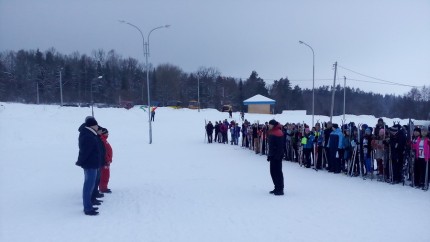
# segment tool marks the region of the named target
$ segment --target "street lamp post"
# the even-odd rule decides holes
[[[91,81],[90,86],[91,102],[91,105],[92,117],[94,117],[94,113],[93,108],[94,104],[93,95],[93,80],[98,79],[100,79],[104,76],[98,76],[97,78],[93,78]]]
[[[152,29],[148,34],[147,39],[147,43],[145,44],[144,36],[140,28],[133,24],[125,21],[123,20],[119,20],[120,23],[128,24],[138,30],[142,38],[143,48],[143,53],[146,60],[146,66],[147,82],[147,86],[148,106],[148,113],[149,133],[149,144],[152,144],[152,131],[151,114],[150,107],[151,109],[150,96],[149,73],[149,66],[148,62],[149,56],[149,39],[152,32],[158,29],[171,27],[169,26],[171,25],[166,25],[157,27]],[[145,47],[146,44],[146,49]]]
[[[315,70],[315,56],[314,51],[312,47],[306,43],[302,41],[299,41],[300,44],[303,44],[309,47],[311,50],[313,54],[313,79],[312,96],[312,127],[314,127],[314,106],[315,102],[314,97],[314,86],[315,80],[314,76]]]
[[[150,101],[150,97],[149,78],[149,63],[148,61],[150,53],[149,45],[149,41],[151,33],[157,29],[166,28],[170,27],[170,25],[163,25],[165,26],[160,26],[152,29],[148,34],[146,46],[146,65],[147,73],[146,71],[147,77],[147,86],[148,104],[148,113],[149,131],[149,144],[152,144],[152,126],[150,108],[151,106]]]

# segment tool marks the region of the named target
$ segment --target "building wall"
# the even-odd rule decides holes
[[[270,104],[249,104],[248,107],[248,113],[254,113],[267,114],[271,114]]]

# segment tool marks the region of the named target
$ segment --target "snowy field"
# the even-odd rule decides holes
[[[146,241],[197,241],[229,242],[244,241],[298,241],[357,242],[372,241],[407,242],[430,241],[430,193],[405,186],[360,179],[302,168],[295,163],[284,161],[285,196],[274,196],[267,193],[274,188],[269,173],[269,165],[265,158],[241,147],[204,142],[204,122],[225,119],[229,115],[213,110],[200,110],[158,108],[153,125],[153,144],[149,145],[147,113],[137,107],[130,110],[120,109],[95,109],[95,116],[101,126],[108,128],[110,133],[109,141],[114,150],[110,184],[113,193],[104,196],[99,216],[85,216],[82,211],[82,198],[83,170],[75,165],[78,152],[78,127],[91,112],[91,108],[84,108],[0,103],[0,241],[8,242],[21,241],[60,242],[92,241]],[[295,115],[246,115],[247,120],[264,122],[274,118],[281,122],[311,122],[311,116]],[[376,124],[377,118],[370,116],[346,116],[348,122]],[[326,117],[317,116],[315,120],[329,121]],[[341,117],[334,117],[334,122],[340,122]],[[234,118],[238,121],[239,114],[234,112]],[[385,119],[389,125],[392,120]]]

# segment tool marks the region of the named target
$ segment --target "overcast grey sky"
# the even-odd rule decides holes
[[[155,65],[169,63],[178,66],[185,72],[195,72],[200,66],[217,68],[223,75],[246,79],[254,69],[268,84],[273,80],[287,77],[302,88],[312,88],[312,52],[307,46],[299,44],[299,39],[312,46],[315,52],[315,86],[332,85],[334,73],[333,64],[338,61],[338,78],[347,77],[347,85],[382,94],[403,94],[411,90],[410,86],[375,84],[382,81],[359,75],[343,68],[388,81],[413,86],[430,86],[430,0],[303,0],[299,1],[279,0],[140,0],[0,0],[0,50],[39,49],[44,51],[51,47],[63,54],[69,54],[75,51],[88,54],[97,49],[114,50],[123,57],[133,57],[143,62],[142,40],[138,31],[127,25],[118,23],[120,18],[140,27],[146,37],[151,28],[170,23],[170,28],[157,30],[152,33],[150,39],[151,63]]]

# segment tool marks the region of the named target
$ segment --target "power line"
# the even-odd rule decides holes
[[[360,80],[348,78],[346,79],[349,80],[361,82],[373,83],[387,85],[405,86],[410,87],[418,87],[416,86],[409,85],[397,83],[390,83],[378,82],[374,81]]]
[[[344,67],[337,65],[341,68],[355,73],[364,76],[377,80],[381,81],[380,82],[374,81],[355,79],[351,78],[347,78],[348,81],[364,82],[369,83],[380,84],[384,85],[401,86],[417,88],[422,86],[419,86],[409,85],[405,84],[388,81],[382,79],[376,78],[359,73]],[[314,80],[310,79],[290,79],[286,78],[290,83],[311,82]],[[319,79],[315,79],[315,81],[333,81],[333,78],[317,78]],[[265,81],[278,81],[283,78],[275,79],[258,77]],[[237,77],[231,77],[235,79],[247,80],[249,78]],[[344,79],[342,78],[336,78],[336,81],[341,81]]]
[[[397,83],[391,83],[381,82],[365,80],[361,80],[357,79],[347,78],[348,81],[354,81],[361,82],[372,83],[386,85],[404,86],[411,87],[418,87],[416,86],[409,85]],[[310,79],[308,80],[290,80],[290,82],[308,82],[313,81]],[[317,81],[331,81],[334,79],[330,79],[326,78],[328,79],[314,79]],[[342,78],[336,78],[336,81],[341,81],[344,79]]]
[[[381,84],[386,84],[388,83],[392,85],[406,86],[409,87],[417,87],[419,86],[408,85],[401,83],[389,81],[382,79],[374,77],[364,74],[361,73],[350,69],[339,65],[337,66],[339,67],[346,70],[362,76],[370,78],[376,80],[384,82],[385,83],[382,83],[378,82]],[[377,82],[373,82],[360,80],[356,80],[356,81],[360,81],[374,83],[379,83]],[[352,80],[354,79],[349,79],[348,77],[348,80]]]

